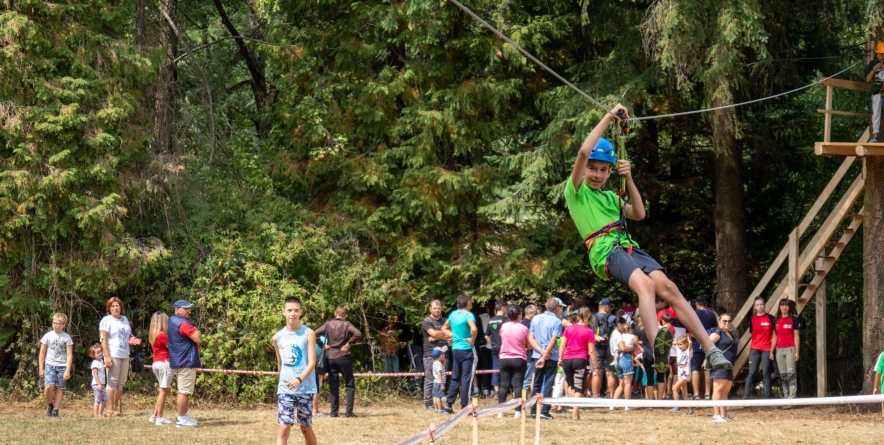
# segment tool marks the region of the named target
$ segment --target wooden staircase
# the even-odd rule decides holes
[[[857,208],[865,183],[862,171],[854,180],[811,238],[804,242],[800,240],[834,191],[839,187],[855,160],[855,156],[848,155],[796,229],[791,233],[788,241],[738,312],[733,315],[733,326],[743,330],[747,317],[751,315],[755,298],[763,295],[782,266],[788,261],[788,272],[771,294],[767,297],[765,309],[769,313],[775,315],[778,308],[778,302],[784,298],[795,300],[799,314],[810,301],[862,224],[863,220],[863,208]],[[738,375],[747,365],[749,354],[750,335],[746,329],[738,343],[738,354],[734,366],[734,376]],[[857,143],[865,143],[870,136],[867,129]]]

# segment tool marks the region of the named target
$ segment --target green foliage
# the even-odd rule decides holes
[[[198,304],[193,318],[204,334],[203,357],[206,367],[275,370],[269,339],[283,324],[281,300],[291,294],[304,299],[307,325],[318,327],[341,302],[350,304],[352,320],[367,336],[355,349],[358,369],[372,366],[371,341],[389,317],[416,326],[434,297],[450,305],[458,293],[470,289],[480,303],[493,298],[536,303],[555,290],[593,301],[602,297],[629,298],[629,290],[593,275],[561,196],[578,146],[602,114],[452,5],[428,0],[342,2],[274,0],[221,3],[240,33],[272,44],[247,40],[275,98],[259,110],[251,87],[253,77],[212,2],[178,2],[178,28],[193,54],[179,46],[175,153],[153,153],[149,148],[153,108],[152,75],[164,56],[154,33],[160,18],[149,6],[146,56],[135,47],[133,12],[121,2],[89,0],[72,5],[21,1],[0,6],[0,164],[0,300],[1,375],[18,372],[23,393],[35,393],[35,342],[54,310],[70,313],[79,351],[93,340],[106,297],[121,295],[138,335],[146,336],[150,314],[183,297]],[[839,59],[795,61],[790,58],[852,54],[849,44],[863,40],[865,2],[847,1],[822,6],[813,0],[797,2],[503,1],[475,0],[467,5],[606,105],[625,102],[636,116],[697,109],[726,91],[738,101],[796,87],[845,66]],[[687,296],[715,290],[715,251],[712,212],[713,145],[709,121],[695,116],[640,123],[627,143],[650,215],[630,226],[630,233],[662,263]],[[750,281],[758,278],[836,166],[811,154],[810,147],[820,137],[822,92],[818,89],[736,111],[745,152]],[[274,394],[274,379],[212,374],[198,377],[201,393],[213,398],[248,402],[265,400]],[[833,135],[853,141],[861,124],[836,116]],[[836,97],[839,108],[862,111],[866,95]],[[365,382],[363,388],[375,400],[389,390],[385,383]],[[216,137],[209,131],[209,115],[220,125]],[[844,277],[844,292],[856,285],[854,276]],[[269,122],[269,131],[257,134],[257,122]]]

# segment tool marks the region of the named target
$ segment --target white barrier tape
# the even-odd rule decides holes
[[[438,439],[463,420],[470,416],[472,413],[472,406],[470,405],[465,408],[455,415],[446,421],[436,427],[435,439]]]
[[[530,399],[526,400],[526,402],[523,408],[523,410],[530,410],[533,406],[537,404],[539,398],[535,397],[531,397]]]
[[[478,417],[487,417],[495,415],[504,412],[513,410],[522,404],[520,399],[514,399],[507,402],[480,408],[477,411]]]
[[[626,400],[622,399],[576,398],[565,397],[555,398],[545,398],[540,402],[546,405],[580,407],[610,407],[661,408],[682,407],[691,408],[726,407],[750,407],[793,406],[828,405],[876,403],[884,403],[884,395],[864,395],[860,396],[825,397],[819,398],[771,399],[761,399],[699,400],[657,400],[635,399]]]

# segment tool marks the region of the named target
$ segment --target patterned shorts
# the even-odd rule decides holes
[[[103,405],[107,405],[108,399],[106,390],[103,386],[101,390],[98,389],[98,385],[91,385],[94,392],[94,406]]]
[[[301,426],[307,427],[312,425],[313,394],[280,394],[278,397],[278,425],[294,425],[295,415],[297,415],[297,423]]]
[[[47,386],[54,385],[58,389],[64,390],[66,385],[65,384],[64,375],[66,371],[66,366],[55,366],[47,364],[44,367],[44,385]]]

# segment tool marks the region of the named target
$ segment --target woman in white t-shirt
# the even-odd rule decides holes
[[[127,380],[129,367],[130,345],[139,345],[141,340],[133,336],[131,326],[128,319],[122,314],[124,310],[123,302],[117,297],[112,297],[106,301],[106,316],[100,321],[99,330],[105,361],[107,376],[107,393],[108,401],[106,416],[118,416],[121,412],[120,402],[123,388]]]

